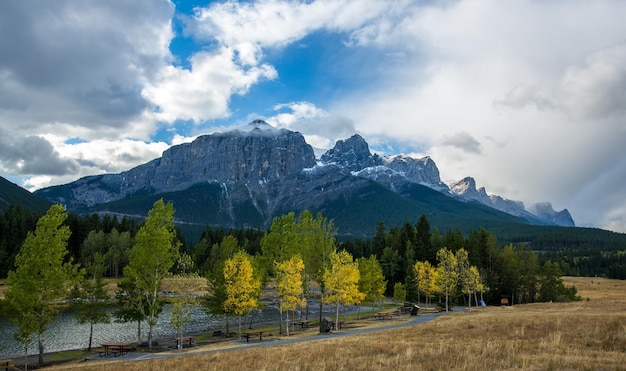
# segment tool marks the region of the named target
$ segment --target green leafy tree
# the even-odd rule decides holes
[[[183,345],[183,326],[191,320],[191,310],[197,303],[197,297],[193,295],[194,288],[199,277],[196,273],[182,273],[170,277],[169,280],[174,295],[171,299],[172,307],[169,313],[171,323],[176,331],[178,339],[178,349],[182,351]],[[179,264],[185,265],[192,264],[194,263],[188,259],[189,255],[182,255]]]
[[[511,243],[503,248],[498,257],[499,265],[499,287],[501,292],[510,294],[512,306],[515,302],[517,292],[521,278],[521,267],[518,254],[516,253],[515,248]]]
[[[303,306],[307,303],[303,296],[303,282],[304,264],[300,256],[296,255],[276,265],[276,286],[279,299],[280,325],[282,331],[282,322],[283,312],[286,311],[288,316],[289,310],[294,311],[299,306]],[[286,329],[286,333],[289,337],[289,327],[287,324]]]
[[[462,248],[456,252],[455,257],[457,262],[457,266],[459,281],[461,288],[462,293],[468,295],[468,305],[471,311],[471,297],[480,281],[480,276],[475,276],[475,273],[478,273],[478,270],[471,270],[472,266],[469,261],[469,256],[468,251]]]
[[[373,312],[375,309],[375,303],[384,298],[384,294],[386,287],[386,282],[380,265],[375,255],[372,255],[368,258],[361,258],[357,260],[360,275],[359,282],[359,291],[364,294],[364,301],[371,303]]]
[[[226,297],[223,305],[226,312],[231,313],[238,316],[239,320],[238,329],[238,335],[241,339],[241,317],[258,306],[258,297],[260,293],[260,281],[254,275],[251,259],[245,252],[241,251],[235,254],[232,259],[226,261],[224,267],[224,274]]]
[[[549,302],[557,300],[564,291],[565,288],[562,279],[562,274],[558,264],[548,260],[542,265],[539,281],[540,288],[539,289],[539,297],[541,301]]]
[[[438,283],[437,285],[445,296],[445,304],[446,312],[449,312],[449,299],[451,295],[455,293],[458,282],[458,266],[456,257],[454,253],[446,248],[442,248],[437,253],[437,260],[439,261],[438,268]]]
[[[118,288],[115,295],[117,303],[117,309],[114,313],[115,321],[119,323],[133,322],[137,322],[137,340],[138,344],[142,344],[141,322],[145,320],[149,310],[147,301],[143,291],[138,287],[136,281],[125,276],[117,285]]]
[[[328,290],[328,294],[324,299],[329,303],[336,305],[336,323],[339,323],[339,305],[359,304],[364,299],[364,294],[359,291],[359,283],[360,275],[357,263],[353,262],[353,257],[347,251],[343,250],[339,252],[331,254],[330,258],[331,264],[330,269],[326,270],[324,281]]]
[[[179,243],[176,239],[176,233],[174,227],[174,209],[171,203],[165,204],[162,199],[155,202],[147,217],[137,233],[134,246],[130,253],[129,264],[124,271],[124,275],[134,280],[145,300],[148,311],[145,315],[149,327],[148,340],[148,345],[151,350],[153,329],[157,323],[161,304],[157,295],[162,281],[177,260]]]
[[[38,337],[39,357],[39,363],[44,364],[44,350],[43,334],[59,309],[53,302],[66,297],[69,289],[79,275],[78,266],[66,260],[67,251],[67,242],[71,232],[67,226],[63,224],[67,217],[62,205],[57,204],[50,207],[47,213],[39,219],[35,231],[28,234],[20,252],[15,259],[15,269],[9,272],[6,284],[9,288],[5,295],[5,306],[8,310],[8,317],[18,328],[16,336],[26,347],[31,333],[37,333]]]
[[[303,260],[305,267],[305,294],[308,294],[308,281],[314,281],[319,284],[322,296],[320,302],[319,313],[321,322],[323,312],[324,298],[326,291],[325,273],[331,263],[330,256],[336,252],[336,242],[335,240],[336,230],[332,222],[328,220],[319,213],[314,217],[309,211],[305,210],[299,217],[296,231],[298,238],[298,246],[300,247]],[[306,311],[308,317],[308,307]]]
[[[399,282],[394,285],[393,297],[394,303],[399,304],[404,303],[406,300],[406,295],[407,293],[406,288],[404,284],[400,282]]]
[[[297,253],[301,255],[305,266],[305,295],[308,294],[308,281],[316,281],[320,286],[322,298],[320,302],[320,321],[322,316],[325,291],[324,273],[330,262],[330,254],[336,251],[335,236],[336,232],[332,222],[323,217],[321,213],[314,216],[310,211],[305,210],[296,218],[294,213],[275,218],[268,234],[263,237],[261,244],[263,256],[268,266],[268,270],[271,274],[275,267],[275,262],[281,262],[293,256]]]
[[[226,334],[230,334],[230,321],[228,320],[229,312],[225,311],[224,304],[227,298],[226,289],[226,284],[224,276],[224,268],[226,261],[232,258],[237,252],[242,250],[234,236],[229,235],[224,237],[220,244],[216,243],[211,247],[209,257],[204,265],[207,270],[206,276],[209,287],[209,293],[205,298],[203,305],[206,312],[216,315],[227,315],[227,320],[225,321],[226,329]]]
[[[274,218],[270,227],[269,233],[265,234],[261,241],[261,249],[267,263],[269,273],[274,273],[275,262],[281,262],[291,257],[296,254],[298,246],[296,227],[296,218],[294,212]]]
[[[105,255],[107,266],[109,270],[109,276],[118,277],[120,275],[122,268],[128,264],[129,255],[134,243],[134,239],[131,236],[130,232],[126,231],[120,233],[114,227],[108,235],[108,249]]]
[[[88,346],[88,351],[91,351],[92,345],[94,325],[100,323],[110,323],[110,317],[106,309],[108,304],[109,297],[102,277],[104,270],[104,256],[97,252],[93,257],[94,261],[88,264],[87,269],[88,277],[83,277],[77,286],[75,286],[71,293],[71,298],[76,309],[76,319],[79,324],[83,324],[88,323],[90,327]]]

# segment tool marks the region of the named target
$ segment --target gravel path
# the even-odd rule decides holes
[[[407,321],[398,322],[376,327],[351,330],[343,330],[323,335],[306,336],[298,338],[289,339],[266,340],[262,341],[250,339],[250,343],[243,340],[235,340],[229,343],[229,347],[222,347],[215,349],[209,349],[210,346],[202,347],[194,351],[178,352],[149,353],[133,352],[129,353],[117,359],[126,362],[131,362],[178,357],[183,357],[189,355],[204,355],[218,352],[276,346],[303,342],[324,340],[325,339],[369,333],[379,331],[410,326],[427,322],[440,315],[445,314],[445,312],[437,313],[421,314]],[[94,361],[103,359],[96,356],[93,359]]]

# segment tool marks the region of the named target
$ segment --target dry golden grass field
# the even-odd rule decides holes
[[[54,366],[57,368],[79,368],[85,370],[323,370],[442,370],[453,369],[476,370],[626,370],[626,281],[591,278],[565,277],[566,284],[575,284],[583,301],[570,303],[548,303],[484,308],[444,315],[424,324],[407,327],[336,338],[316,334],[316,329],[308,333],[313,340],[298,343],[257,348],[215,351],[209,354],[197,354],[226,345],[199,346],[185,351],[184,356],[144,361],[87,361]],[[365,327],[376,324],[374,320],[353,320],[353,327]]]

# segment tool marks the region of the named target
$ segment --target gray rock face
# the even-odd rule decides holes
[[[136,195],[155,195],[160,193],[193,190],[189,192],[196,199],[183,199],[185,203],[201,209],[213,197],[215,212],[235,226],[240,214],[255,215],[256,226],[269,224],[274,216],[296,210],[323,208],[326,202],[348,197],[374,181],[399,195],[407,185],[418,183],[448,195],[453,194],[464,200],[472,200],[516,216],[520,216],[531,222],[558,225],[574,225],[568,210],[557,213],[549,204],[535,205],[531,212],[527,211],[522,203],[487,194],[484,188],[476,189],[474,178],[468,177],[454,184],[450,188],[441,181],[439,171],[434,161],[428,157],[417,159],[402,155],[381,157],[370,152],[367,142],[359,134],[337,142],[334,147],[322,155],[318,165],[312,148],[300,133],[282,129],[277,129],[259,119],[245,126],[229,132],[201,136],[192,142],[171,147],[159,158],[121,173],[86,177],[65,185],[46,188],[36,192],[41,196],[64,205],[73,210],[87,210],[98,205],[120,200]]]
[[[63,187],[70,186],[69,194],[65,197],[52,197],[66,204],[91,206],[102,203],[118,200],[141,191],[156,193],[183,190],[200,182],[234,183],[239,182],[269,182],[300,173],[303,169],[314,166],[316,162],[312,147],[306,143],[303,136],[297,132],[276,129],[261,121],[255,121],[240,130],[198,137],[194,142],[174,146],[165,151],[162,157],[119,174],[115,174],[84,178]],[[41,196],[48,197],[58,191],[59,186],[40,190]]]
[[[575,225],[574,221],[567,209],[564,209],[558,212],[554,210],[550,202],[542,202],[533,204],[528,207],[528,211],[541,218],[552,222],[557,225],[562,226],[567,226],[574,227]]]
[[[345,169],[352,171],[358,171],[368,167],[377,166],[383,163],[378,155],[372,155],[366,142],[360,135],[356,134],[349,139],[337,141],[334,147],[321,156],[321,161],[325,163],[334,164]]]
[[[550,203],[542,203],[531,205],[527,210],[521,201],[508,200],[496,195],[488,195],[484,187],[477,189],[475,180],[471,177],[467,177],[457,182],[450,185],[451,192],[466,200],[479,202],[493,208],[525,219],[534,224],[539,224],[565,226],[575,226],[574,222],[569,213],[566,209],[558,213],[553,210]]]
[[[355,135],[348,139],[338,141],[334,147],[320,157],[322,163],[335,165],[351,172],[358,177],[362,177],[374,180],[394,190],[399,189],[402,183],[409,182],[419,183],[441,191],[448,191],[447,186],[441,181],[439,171],[434,161],[428,157],[417,159],[407,156],[400,155],[380,157],[376,154],[372,155],[366,142],[360,135]]]

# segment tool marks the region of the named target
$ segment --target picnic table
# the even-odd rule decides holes
[[[377,319],[383,320],[388,319],[392,319],[395,313],[393,312],[380,312],[374,314],[374,318]]]
[[[294,322],[294,326],[295,325],[301,326],[302,329],[307,328],[309,327],[310,321],[308,320],[301,320]]]
[[[108,343],[106,344],[101,344],[103,348],[103,351],[99,352],[99,356],[106,356],[110,355],[117,356],[123,355],[133,350],[130,344],[116,343]]]
[[[190,348],[195,339],[195,338],[191,336],[183,336],[182,339],[182,343],[183,347],[187,344]],[[176,348],[178,348],[179,344],[179,343],[181,340],[178,336],[174,339],[176,343]]]
[[[14,364],[12,359],[3,359],[5,360],[0,360],[0,367],[5,368],[3,369],[8,370],[14,368]]]
[[[246,339],[247,342],[249,342],[249,339],[252,338],[259,337],[259,340],[262,341],[263,333],[263,331],[252,331],[250,332],[245,332],[244,335]]]

